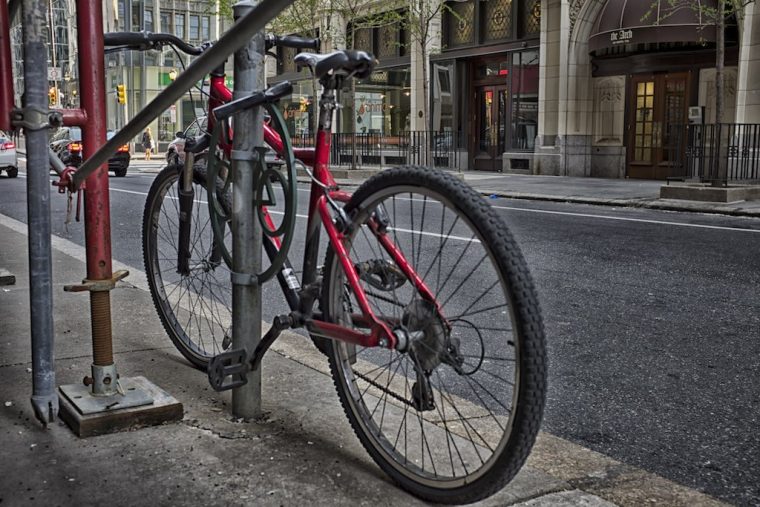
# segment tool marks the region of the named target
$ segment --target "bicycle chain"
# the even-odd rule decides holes
[[[412,402],[393,392],[382,386],[373,380],[352,369],[353,373],[357,376],[365,381],[371,385],[385,392],[395,399],[411,407],[417,409]]]
[[[378,299],[380,300],[399,307],[401,308],[405,308],[405,305],[397,301],[378,294],[371,291],[365,290],[365,294],[373,296]]]

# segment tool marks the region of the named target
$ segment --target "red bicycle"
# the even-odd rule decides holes
[[[506,224],[480,195],[451,174],[423,167],[401,167],[377,173],[351,194],[340,190],[329,170],[332,115],[336,107],[335,94],[348,78],[369,76],[376,61],[362,51],[338,51],[324,55],[300,53],[295,62],[312,70],[322,85],[315,149],[291,149],[274,103],[292,90],[287,82],[235,101],[224,83],[223,68],[211,74],[209,132],[187,143],[185,165],[169,165],[155,178],[146,203],[143,226],[145,265],[153,299],[166,331],[182,354],[195,365],[208,370],[213,387],[223,389],[243,383],[245,372],[258,366],[264,353],[284,328],[305,328],[328,358],[338,395],[356,434],[375,462],[402,487],[428,501],[465,504],[489,496],[508,482],[524,464],[537,435],[544,405],[546,369],[543,326],[533,283],[523,257]],[[285,162],[287,173],[265,167],[257,195],[276,196],[271,184],[282,187],[285,208],[277,209],[274,198],[258,210],[265,232],[264,247],[271,264],[259,277],[276,276],[291,312],[277,318],[253,355],[230,349],[231,272],[225,261],[228,230],[226,219],[232,204],[224,166],[232,129],[227,120],[236,112],[252,106],[267,106],[273,123],[264,126],[266,142]],[[293,158],[312,168],[307,216],[295,214]],[[165,34],[142,34],[140,41],[112,38],[105,40],[136,49],[170,43],[193,55],[203,51]],[[286,255],[297,219],[305,218],[304,260],[300,280]],[[327,232],[323,265],[319,265],[321,228]],[[307,46],[309,41],[291,39],[292,45]]]

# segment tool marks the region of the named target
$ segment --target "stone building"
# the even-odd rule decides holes
[[[717,0],[701,0],[690,3],[703,9],[687,7],[670,12],[668,0],[459,0],[450,2],[432,24],[428,48],[428,73],[422,72],[422,56],[401,24],[395,23],[357,29],[356,47],[372,50],[381,61],[375,76],[357,85],[353,109],[344,107],[335,128],[347,133],[353,120],[355,132],[395,137],[408,130],[451,134],[464,156],[458,166],[465,169],[559,175],[666,179],[670,174],[674,126],[690,122],[715,122],[715,27],[707,13]],[[728,21],[726,32],[725,123],[760,123],[760,6],[750,2],[741,17]],[[308,132],[312,101],[309,77],[289,65],[287,54],[271,78],[294,80],[297,93],[284,105],[294,133]],[[340,47],[346,32],[327,35],[324,50]],[[429,80],[428,114],[423,114],[422,82]],[[333,19],[330,25],[346,31],[351,23]]]
[[[541,61],[539,91],[539,114],[535,149],[528,159],[533,173],[584,176],[662,178],[670,176],[668,145],[673,142],[673,126],[691,121],[715,123],[715,27],[711,21],[694,9],[683,9],[666,16],[667,2],[663,0],[654,3],[619,0],[543,0],[541,11]],[[760,123],[760,5],[750,3],[742,16],[726,27],[725,123]],[[715,0],[702,0],[694,3],[715,7]],[[645,14],[654,6],[652,15]]]
[[[160,93],[189,62],[190,57],[166,47],[162,52],[152,51],[124,51],[108,54],[106,58],[106,87],[109,130],[117,130]],[[171,33],[193,45],[216,40],[225,29],[223,18],[216,14],[216,3],[200,0],[117,0],[104,3],[104,25],[106,31],[142,31]],[[199,89],[193,89],[182,97],[176,104],[161,113],[151,124],[151,130],[161,152],[174,137],[177,130],[182,130],[205,113],[206,102]],[[122,105],[117,102],[116,86],[121,84],[126,86],[127,103]]]

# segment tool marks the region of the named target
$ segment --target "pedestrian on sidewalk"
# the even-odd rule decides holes
[[[144,132],[142,138],[142,144],[145,151],[145,160],[150,160],[151,156],[151,152],[154,148],[154,142],[151,131],[149,126]]]

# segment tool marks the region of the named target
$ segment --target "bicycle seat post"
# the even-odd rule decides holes
[[[255,173],[260,167],[254,158],[261,153],[255,148],[263,145],[263,111],[261,107],[243,110],[234,117],[234,131],[232,161],[233,195],[232,228],[232,350],[245,349],[250,355],[261,340],[261,320],[262,312],[261,289],[255,274],[261,272],[262,256],[262,232],[260,223],[256,216],[254,197],[255,182],[259,175]],[[260,31],[241,49],[234,54],[234,85],[233,98],[237,99],[264,88],[264,73],[265,35]],[[248,419],[261,417],[261,369],[248,373],[247,383],[235,388],[232,393],[232,416]],[[236,19],[243,17],[254,7],[250,0],[244,0],[234,4],[233,11]]]

